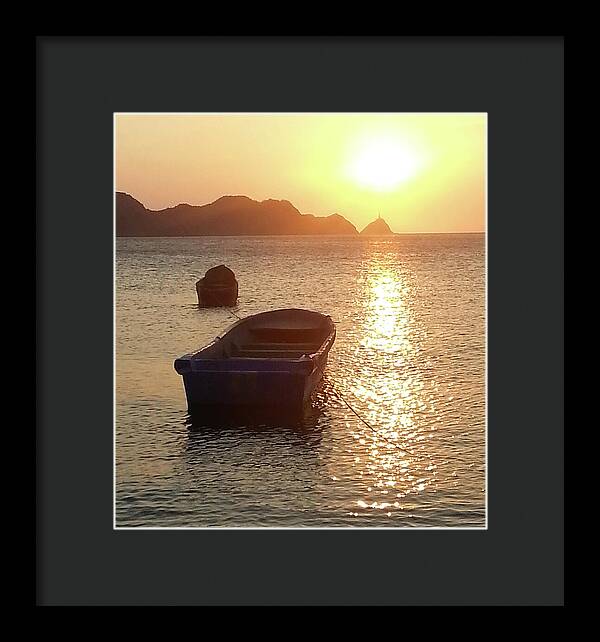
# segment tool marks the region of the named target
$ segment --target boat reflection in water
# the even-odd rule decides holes
[[[202,523],[209,526],[256,527],[293,524],[303,525],[310,516],[320,511],[322,499],[319,483],[325,473],[322,456],[330,426],[329,409],[325,409],[326,394],[317,394],[303,413],[291,413],[273,409],[232,407],[222,412],[218,409],[193,409],[186,418],[187,434],[182,441],[182,450],[178,462],[179,481],[187,499],[202,513]]]

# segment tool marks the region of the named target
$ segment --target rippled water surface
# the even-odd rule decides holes
[[[116,526],[185,527],[485,527],[485,241],[483,233],[459,235],[403,235],[390,238],[232,237],[117,239],[116,296]],[[208,268],[224,262],[236,272],[241,292],[236,313],[241,316],[269,309],[299,307],[330,314],[337,324],[337,339],[331,351],[325,377],[310,410],[301,420],[255,417],[189,417],[181,377],[173,370],[173,359],[206,343],[236,319],[225,309],[199,309],[196,303],[195,282]],[[344,402],[344,398],[371,426],[365,425]]]

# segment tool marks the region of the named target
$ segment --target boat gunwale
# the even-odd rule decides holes
[[[334,329],[335,325],[330,315],[327,315],[320,312],[298,308],[277,308],[279,309],[269,310],[252,314],[237,320],[224,329],[220,334],[216,336],[215,340],[223,339],[232,330],[243,323],[261,316],[279,312],[294,312],[309,313],[321,316],[325,319],[329,319]],[[212,344],[207,344],[207,347]],[[203,349],[202,347],[198,352]]]

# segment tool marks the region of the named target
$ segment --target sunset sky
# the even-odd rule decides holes
[[[485,230],[486,114],[314,114],[238,115],[234,114],[154,115],[116,114],[115,119],[116,190],[129,193],[151,210],[161,209],[181,203],[204,205],[224,195],[245,195],[257,200],[273,198],[289,200],[300,212],[324,216],[337,212],[348,219],[360,230],[380,213],[395,232],[480,232]]]

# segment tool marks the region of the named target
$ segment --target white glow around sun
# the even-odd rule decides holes
[[[354,152],[348,169],[351,178],[361,185],[380,191],[390,191],[414,176],[420,168],[421,162],[417,152],[395,138],[377,138],[363,141]]]

